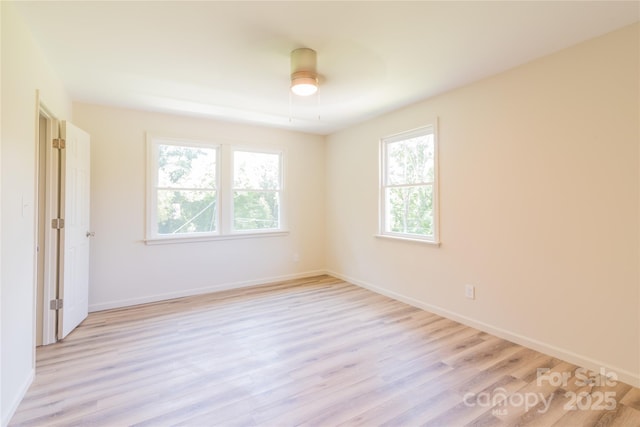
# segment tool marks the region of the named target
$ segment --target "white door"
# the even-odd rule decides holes
[[[58,311],[58,339],[63,339],[88,316],[89,253],[91,232],[90,227],[90,138],[89,134],[67,122],[62,121],[60,129],[60,136],[65,142],[65,148],[61,150],[61,171],[60,196],[61,216],[64,220],[64,225],[60,234],[60,271],[58,296],[63,300],[62,309]]]

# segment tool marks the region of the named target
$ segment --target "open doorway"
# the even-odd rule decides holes
[[[94,234],[90,229],[90,135],[67,121],[59,121],[38,101],[36,152],[36,236],[34,244],[35,270],[35,329],[34,334],[36,346],[51,344],[63,339],[88,316],[88,296],[90,239]]]
[[[52,231],[51,227],[47,227],[58,208],[59,196],[57,173],[58,169],[53,158],[54,154],[49,141],[53,140],[57,125],[57,121],[44,106],[40,104],[38,120],[38,130],[36,150],[36,243],[36,263],[36,301],[36,329],[35,334],[36,346],[50,344],[56,342],[57,326],[55,310],[50,310],[49,301],[56,298],[57,290],[57,236]]]
[[[44,149],[46,141],[46,127],[47,119],[42,113],[39,115],[38,128],[37,185],[37,220],[36,267],[37,294],[36,303],[36,346],[43,345],[43,319],[44,311],[43,307],[44,303],[44,234],[43,230],[45,221],[43,208],[46,195],[44,188],[46,180],[46,152]]]

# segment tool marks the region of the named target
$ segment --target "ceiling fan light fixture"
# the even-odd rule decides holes
[[[299,96],[309,96],[315,94],[318,89],[318,75],[316,69],[317,62],[316,57],[316,52],[308,48],[301,48],[291,51],[291,89],[293,93]]]
[[[304,71],[292,74],[291,79],[291,89],[293,93],[299,96],[308,96],[312,95],[316,93],[318,89],[318,80],[315,74]]]

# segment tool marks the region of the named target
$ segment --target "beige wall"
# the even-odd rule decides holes
[[[1,50],[2,54],[1,75],[2,104],[1,113],[1,204],[2,208],[1,227],[1,273],[0,277],[1,301],[1,405],[2,425],[6,424],[30,383],[34,370],[34,349],[35,345],[34,278],[36,125],[37,113],[36,90],[40,90],[40,98],[59,119],[70,118],[71,103],[61,83],[33,41],[27,28],[10,3],[0,2],[2,12],[1,31]]]
[[[92,242],[90,278],[90,311],[246,285],[315,274],[324,271],[325,261],[324,197],[325,171],[323,137],[229,123],[81,104],[74,104],[74,123],[92,135],[91,223],[96,235]],[[143,242],[145,231],[145,197],[146,131],[155,135],[199,139],[221,143],[236,143],[285,149],[285,189],[289,204],[285,206],[289,231],[287,236],[157,245],[147,245]],[[294,263],[293,254],[299,254],[299,261]]]
[[[449,93],[422,102],[328,137],[327,153],[327,268],[336,275],[586,366],[614,368],[620,377],[639,385],[639,153],[638,24]],[[433,116],[439,116],[441,248],[376,238],[378,215],[378,138],[420,126]],[[477,300],[464,299],[463,284],[475,284]]]

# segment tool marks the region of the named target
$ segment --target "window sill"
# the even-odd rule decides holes
[[[389,235],[379,234],[375,234],[374,237],[384,239],[399,241],[404,241],[413,243],[422,244],[438,247],[442,244],[438,241],[432,241],[421,239],[416,238],[404,237]]]
[[[193,236],[165,237],[147,239],[143,242],[147,245],[152,245],[173,244],[199,242],[216,241],[233,240],[259,238],[288,236],[289,232],[288,230],[280,230],[276,231],[252,232],[243,233],[239,232],[233,234],[217,235]]]

